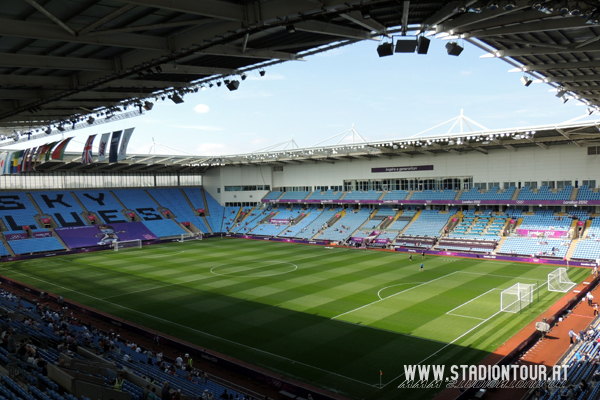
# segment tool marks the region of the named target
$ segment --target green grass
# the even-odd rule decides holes
[[[1,264],[1,274],[44,290],[248,362],[358,399],[430,398],[436,390],[399,389],[405,364],[473,364],[481,360],[557,300],[562,294],[548,292],[543,286],[536,302],[520,314],[499,313],[500,291],[517,282],[542,284],[555,267],[493,261],[432,257],[425,258],[425,271],[419,271],[421,257],[409,262],[406,254],[326,248],[305,245],[232,239],[211,239],[184,243],[174,243],[116,252],[108,251]],[[581,282],[589,272],[583,269],[570,269],[571,280]],[[384,388],[378,388],[381,369]]]

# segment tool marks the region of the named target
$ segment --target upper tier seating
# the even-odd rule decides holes
[[[289,192],[285,192],[281,198],[281,200],[301,200],[306,199],[306,197],[312,192],[308,191],[287,191]]]
[[[383,200],[405,200],[409,193],[408,191],[402,190],[393,190],[388,192],[384,195]]]
[[[266,200],[274,200],[279,198],[284,192],[278,191],[271,191],[271,192],[267,194],[264,198]]]
[[[476,188],[471,188],[471,190],[463,192],[459,200],[510,200],[513,196],[516,188],[512,186],[500,193],[498,187],[491,187],[487,192],[482,193]]]
[[[457,192],[450,190],[443,190],[439,191],[429,190],[422,191],[418,191],[414,192],[410,198],[412,200],[453,200],[456,198]]]
[[[344,200],[377,200],[381,197],[382,193],[374,190],[370,190],[368,191],[355,191],[349,192],[344,196]]]
[[[565,188],[554,193],[549,190],[547,186],[541,186],[537,193],[532,192],[529,186],[524,186],[521,190],[518,196],[518,200],[569,200],[573,187],[571,186],[566,186]]]
[[[40,228],[33,217],[39,213],[27,196],[25,192],[0,192],[0,216],[9,231],[16,232],[23,232],[23,226],[29,226],[29,229],[34,230],[39,230]]]
[[[404,233],[404,235],[419,236],[429,236],[431,237],[440,235],[441,231],[447,223],[449,219],[453,214],[453,212],[445,213],[440,213],[436,210],[423,210],[416,220],[408,228]]]
[[[308,199],[313,200],[336,200],[341,198],[344,193],[343,191],[333,192],[332,190],[328,190],[324,192],[316,191],[313,192]]]
[[[29,192],[43,213],[52,217],[59,227],[82,226],[86,225],[87,220],[81,216],[83,210],[70,191],[47,191],[45,192]]]
[[[579,188],[576,199],[579,200],[600,200],[600,190],[599,190],[595,192],[591,189],[590,189],[588,185],[583,185],[579,187]]]

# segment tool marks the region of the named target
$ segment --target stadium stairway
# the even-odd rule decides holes
[[[409,191],[407,195],[405,200],[409,200],[412,196],[414,192],[415,191]]]
[[[573,239],[567,252],[565,258],[568,260],[570,260],[572,256],[575,251],[579,239]]]
[[[513,194],[513,195],[511,199],[512,200],[517,200],[519,196],[521,189],[519,188],[517,188]]]
[[[456,196],[454,200],[460,200],[461,197],[464,191],[463,189],[462,189],[458,191]]]
[[[8,244],[8,243],[5,238],[4,235],[0,235],[0,241],[2,244],[4,246],[11,256],[16,256],[16,255],[12,249]]]
[[[577,199],[578,191],[579,193],[579,188],[576,188],[574,187],[571,192],[571,194],[569,200],[575,200]]]
[[[396,214],[391,220],[389,219],[383,221],[379,228],[381,230],[385,230],[390,226],[400,217],[403,212],[403,210],[398,211]]]
[[[123,210],[127,210],[127,208],[116,195],[113,191],[109,191],[109,192],[113,197],[120,205],[123,209]]]
[[[413,222],[417,220],[420,215],[422,211],[423,210],[419,210],[413,217],[411,221],[399,232],[400,235],[404,233],[412,224]]]
[[[499,249],[501,248],[505,241],[506,241],[507,237],[502,237],[498,243],[497,243],[496,247],[492,253],[492,254],[496,254]]]

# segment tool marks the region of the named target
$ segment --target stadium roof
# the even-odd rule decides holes
[[[400,0],[201,0],[0,0],[0,131],[7,135],[45,131],[50,127],[91,124],[133,108],[138,114],[153,107],[150,103],[189,92],[227,79],[241,81],[243,72],[255,69],[262,70],[275,63],[301,60],[308,55],[367,39],[378,39],[383,35],[394,36],[394,41],[402,40],[399,36],[434,32],[447,37],[467,40],[489,51],[490,56],[502,58],[518,69],[557,88],[557,94],[581,100],[593,107],[600,104],[600,27],[597,23],[600,15],[597,1],[521,0],[488,1]]]
[[[491,130],[378,141],[356,141],[352,143],[340,143],[332,145],[285,149],[223,156],[141,155],[128,155],[126,160],[111,164],[107,162],[88,164],[81,164],[81,154],[67,153],[63,161],[52,160],[36,167],[38,172],[56,171],[86,173],[128,173],[132,172],[175,173],[202,173],[209,169],[230,165],[246,166],[255,165],[267,165],[271,166],[312,163],[331,163],[351,160],[384,158],[392,162],[398,159],[424,155],[481,153],[486,155],[493,150],[515,152],[525,147],[539,147],[546,150],[554,146],[563,145],[571,145],[581,147],[600,146],[600,121],[499,130]]]

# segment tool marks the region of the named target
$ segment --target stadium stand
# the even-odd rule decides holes
[[[78,191],[74,191],[75,195],[89,212],[95,213],[104,223],[127,222],[127,218],[122,214],[123,208],[109,191],[85,190],[80,190]]]
[[[316,235],[319,231],[327,222],[342,211],[342,207],[333,207],[325,210],[314,219],[311,223],[307,225],[298,232],[295,237],[303,239],[309,239]]]
[[[440,235],[441,231],[447,223],[449,219],[455,212],[442,213],[435,210],[423,210],[407,229],[404,233],[404,235],[411,236],[424,236],[435,237]]]
[[[407,197],[409,193],[408,191],[400,190],[391,190],[393,191],[389,191],[384,195],[383,200],[405,200]]]
[[[285,192],[281,198],[279,199],[284,200],[293,200],[298,199],[296,200],[306,199],[306,197],[312,192],[308,191],[288,191],[290,192]]]
[[[285,192],[277,191],[271,191],[271,192],[267,194],[264,198],[266,200],[275,200],[279,198]]]
[[[368,191],[355,191],[349,192],[344,196],[344,200],[378,200],[384,192],[379,192],[374,190],[370,190]]]
[[[237,233],[244,234],[248,233],[257,226],[259,222],[270,214],[272,208],[268,207],[260,210],[256,208],[253,210],[230,231]]]
[[[508,237],[497,252],[500,254],[509,254],[525,256],[561,258],[565,258],[570,245],[570,240],[552,239],[547,239]]]
[[[0,257],[5,256],[10,256],[10,254],[8,250],[6,248],[3,243],[0,242],[1,246],[0,247]]]
[[[60,227],[81,226],[87,225],[86,224],[85,220],[81,215],[84,210],[80,207],[78,203],[71,193],[67,191],[49,191],[47,192],[30,192],[34,200],[43,213],[52,217]]]
[[[46,237],[44,238],[34,238],[8,241],[9,246],[11,247],[14,253],[18,255],[23,254],[38,253],[42,252],[55,251],[66,250],[56,237]]]
[[[583,185],[579,187],[579,188],[576,199],[579,200],[600,200],[600,192],[599,188],[594,190],[590,189],[588,185]]]
[[[161,206],[169,209],[176,217],[176,221],[180,223],[185,222],[189,222],[193,224],[204,233],[208,233],[209,231],[203,219],[196,214],[184,196],[180,189],[176,188],[161,188],[159,189],[148,189],[148,191]]]
[[[555,216],[551,210],[537,210],[534,215],[526,215],[522,216],[523,220],[518,228],[522,229],[537,230],[555,230],[564,231],[569,229],[573,221],[571,217]]]
[[[362,208],[357,210],[353,210],[347,209],[345,215],[330,227],[329,227],[320,235],[317,238],[321,240],[344,241],[349,238],[351,234],[363,224],[369,217],[372,210],[366,208]]]
[[[219,204],[208,192],[204,192],[208,208],[209,214],[206,218],[210,225],[213,233],[222,232],[222,228],[221,228],[223,221],[224,207]],[[204,189],[198,188],[193,188],[196,190],[202,190]]]
[[[0,195],[0,216],[9,231],[16,232],[23,232],[23,226],[28,226],[31,231],[40,229],[34,217],[38,212],[27,196],[25,192],[2,192]]]
[[[457,192],[450,190],[443,190],[439,191],[431,190],[426,190],[422,191],[417,191],[412,194],[410,198],[412,200],[453,200],[457,197]]]
[[[278,236],[289,227],[293,220],[301,215],[302,211],[301,206],[295,204],[291,209],[281,208],[272,210],[270,218],[278,220],[286,220],[290,221],[286,223],[271,223],[267,221],[266,223],[260,224],[251,232],[254,234],[264,236]]]
[[[563,189],[555,192],[551,191],[547,186],[541,186],[536,193],[532,191],[529,186],[524,186],[520,191],[518,196],[518,200],[569,200],[573,187],[571,186],[567,186]]]
[[[175,221],[167,219],[162,219],[160,220],[155,220],[143,221],[144,225],[153,233],[158,237],[161,238],[175,237],[187,233],[185,230],[175,223]]]
[[[336,200],[341,198],[344,194],[345,193],[341,191],[335,192],[331,190],[329,190],[322,192],[318,191],[314,191],[308,198],[308,199],[313,200]]]
[[[510,200],[517,188],[512,186],[507,189],[501,192],[498,187],[493,187],[486,191],[482,193],[478,189],[474,187],[470,189],[470,191],[463,192],[460,197],[460,200]]]
[[[305,213],[305,217],[303,218],[296,224],[291,226],[280,234],[280,236],[285,237],[297,237],[302,232],[304,232],[305,228],[313,222],[321,215],[323,211],[318,210],[319,206],[315,205],[311,205],[300,213]]]

